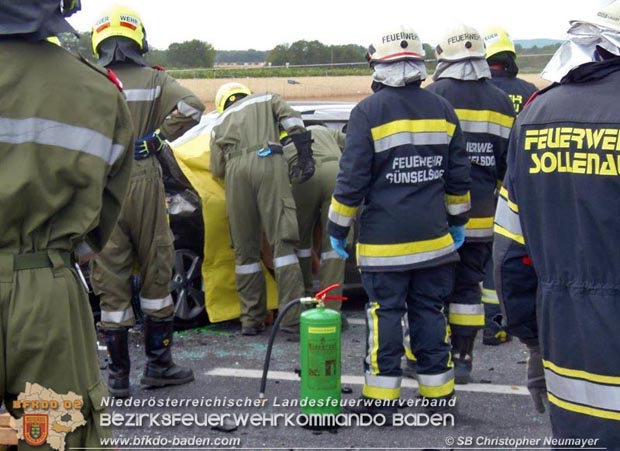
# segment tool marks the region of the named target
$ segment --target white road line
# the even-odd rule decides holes
[[[361,325],[365,325],[365,319],[361,318],[351,318],[347,317],[347,322],[348,320],[349,324]]]
[[[456,385],[456,391],[465,392],[473,392],[499,394],[529,395],[527,388],[523,386],[511,385],[481,384],[472,383],[465,385]],[[233,377],[259,379],[262,377],[262,370],[242,369],[218,367],[206,372],[205,375],[210,376]],[[268,380],[276,380],[299,381],[299,376],[291,372],[275,371],[269,371],[268,376]],[[364,381],[363,376],[342,375],[341,380],[343,384],[356,385],[363,385]],[[416,381],[408,378],[402,378],[402,387],[417,388],[418,385]]]

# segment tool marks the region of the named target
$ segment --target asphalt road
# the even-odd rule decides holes
[[[228,322],[175,333],[174,361],[193,368],[197,380],[189,385],[156,389],[141,388],[139,381],[144,363],[142,334],[139,329],[131,333],[132,374],[132,403],[145,403],[144,407],[115,406],[111,409],[116,415],[115,437],[131,441],[121,449],[258,449],[262,450],[297,449],[486,449],[493,450],[526,449],[517,445],[517,439],[534,449],[548,449],[543,440],[551,435],[548,417],[534,412],[524,384],[526,351],[516,340],[498,347],[483,346],[479,337],[475,349],[475,360],[472,384],[457,386],[457,411],[453,424],[436,426],[413,424],[424,420],[422,407],[414,406],[398,410],[406,424],[389,427],[373,425],[342,427],[333,430],[315,431],[292,424],[300,411],[299,407],[285,406],[299,398],[299,379],[295,372],[299,365],[299,343],[286,341],[285,336],[279,335],[274,346],[264,406],[256,406],[269,329],[262,335],[255,337],[241,336],[239,322]],[[346,312],[352,325],[342,336],[342,365],[343,385],[351,388],[352,393],[342,395],[344,399],[355,399],[361,395],[365,331],[361,304],[350,304]],[[222,414],[238,415],[237,420],[247,414],[256,423],[243,425],[231,432],[214,431],[209,425],[220,420]],[[192,425],[165,425],[164,418],[168,413],[187,414]],[[414,379],[403,379],[402,398],[415,400],[416,392]],[[137,417],[133,414],[143,414],[142,426],[130,426]],[[222,406],[212,407],[217,403],[242,403],[241,407]],[[148,407],[157,402],[169,405]],[[191,404],[171,406],[174,402]]]

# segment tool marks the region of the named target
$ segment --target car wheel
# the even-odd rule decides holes
[[[175,305],[175,329],[180,330],[201,326],[208,323],[208,317],[205,309],[201,270],[202,266],[202,260],[195,252],[185,249],[180,249],[175,251],[175,261],[173,275],[170,285],[170,289]]]

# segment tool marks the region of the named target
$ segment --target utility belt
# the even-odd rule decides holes
[[[16,271],[43,268],[53,268],[63,266],[71,269],[73,262],[72,253],[64,251],[51,250],[45,251],[21,254],[8,254],[0,253],[0,267],[4,270]]]
[[[269,143],[269,146],[265,147],[245,149],[243,150],[234,150],[226,153],[225,156],[226,162],[234,158],[248,154],[255,153],[262,158],[267,157],[273,155],[283,155],[283,149],[281,145],[273,143]]]

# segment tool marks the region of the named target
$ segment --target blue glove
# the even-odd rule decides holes
[[[463,226],[450,226],[449,230],[452,237],[454,241],[455,247],[456,249],[460,248],[463,244],[465,240],[465,225],[461,225]]]
[[[158,130],[154,131],[156,132],[151,132],[144,136],[139,138],[135,141],[134,148],[134,160],[141,160],[146,158],[153,154],[160,152],[164,148],[165,144],[165,140]]]
[[[330,243],[332,247],[340,257],[344,259],[348,259],[349,255],[345,249],[346,247],[346,239],[338,239],[332,236],[330,236]]]

